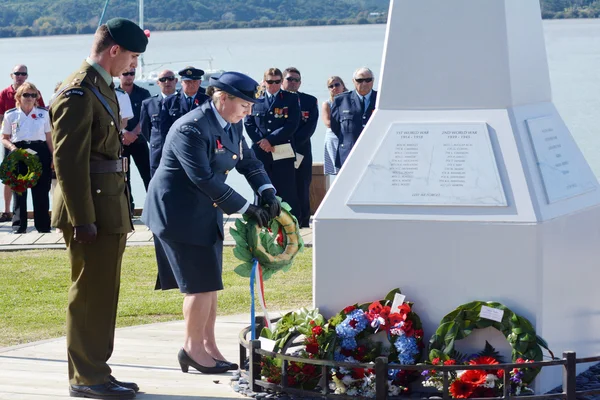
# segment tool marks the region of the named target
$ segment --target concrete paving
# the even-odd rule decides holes
[[[136,398],[142,400],[176,400],[230,398],[246,398],[231,390],[230,383],[232,373],[209,375],[202,374],[191,368],[189,374],[182,373],[177,360],[177,354],[183,342],[184,325],[182,321],[176,321],[116,329],[115,349],[109,363],[117,379],[136,382],[141,388]],[[49,340],[11,347],[0,348],[0,400],[22,400],[65,399],[69,398],[66,353],[66,342],[64,338]],[[239,356],[238,336],[240,331],[250,323],[250,315],[218,316],[216,326],[216,335],[220,349],[227,359],[233,362],[238,362]]]

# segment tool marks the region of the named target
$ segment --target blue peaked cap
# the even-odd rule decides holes
[[[210,85],[220,89],[230,94],[249,102],[256,103],[260,101],[257,97],[260,87],[257,81],[246,75],[238,72],[225,72],[218,77],[211,76],[210,81]]]

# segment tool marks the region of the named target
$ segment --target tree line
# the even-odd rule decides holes
[[[337,0],[333,1],[313,0],[222,0],[217,2],[213,0],[145,0],[145,28],[152,30],[185,30],[251,28],[380,23],[386,23],[389,0]],[[3,0],[0,5],[0,37],[14,37],[93,33],[97,27],[106,0]],[[600,0],[541,0],[542,18],[600,18]],[[103,21],[118,16],[138,20],[138,0],[110,0]]]

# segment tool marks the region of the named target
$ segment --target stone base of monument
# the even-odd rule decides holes
[[[376,109],[315,216],[313,228],[314,274],[314,304],[325,315],[353,303],[365,301],[398,286],[415,306],[424,322],[425,336],[431,336],[442,317],[459,305],[475,300],[500,302],[531,321],[556,355],[568,350],[583,354],[600,354],[600,295],[596,280],[600,250],[600,187],[552,102],[538,0],[459,0],[451,2],[432,0],[392,0],[391,5]],[[536,380],[536,393],[545,393],[561,382],[560,370],[544,370]]]

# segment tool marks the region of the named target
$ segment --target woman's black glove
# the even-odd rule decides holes
[[[271,189],[267,189],[262,191],[260,195],[260,202],[261,206],[266,206],[268,210],[270,215],[270,219],[276,218],[281,212],[281,205],[279,201],[275,195],[275,190]]]
[[[250,204],[248,208],[244,214],[250,218],[253,218],[261,228],[267,226],[269,222],[269,215],[268,211],[262,208],[255,205]]]

